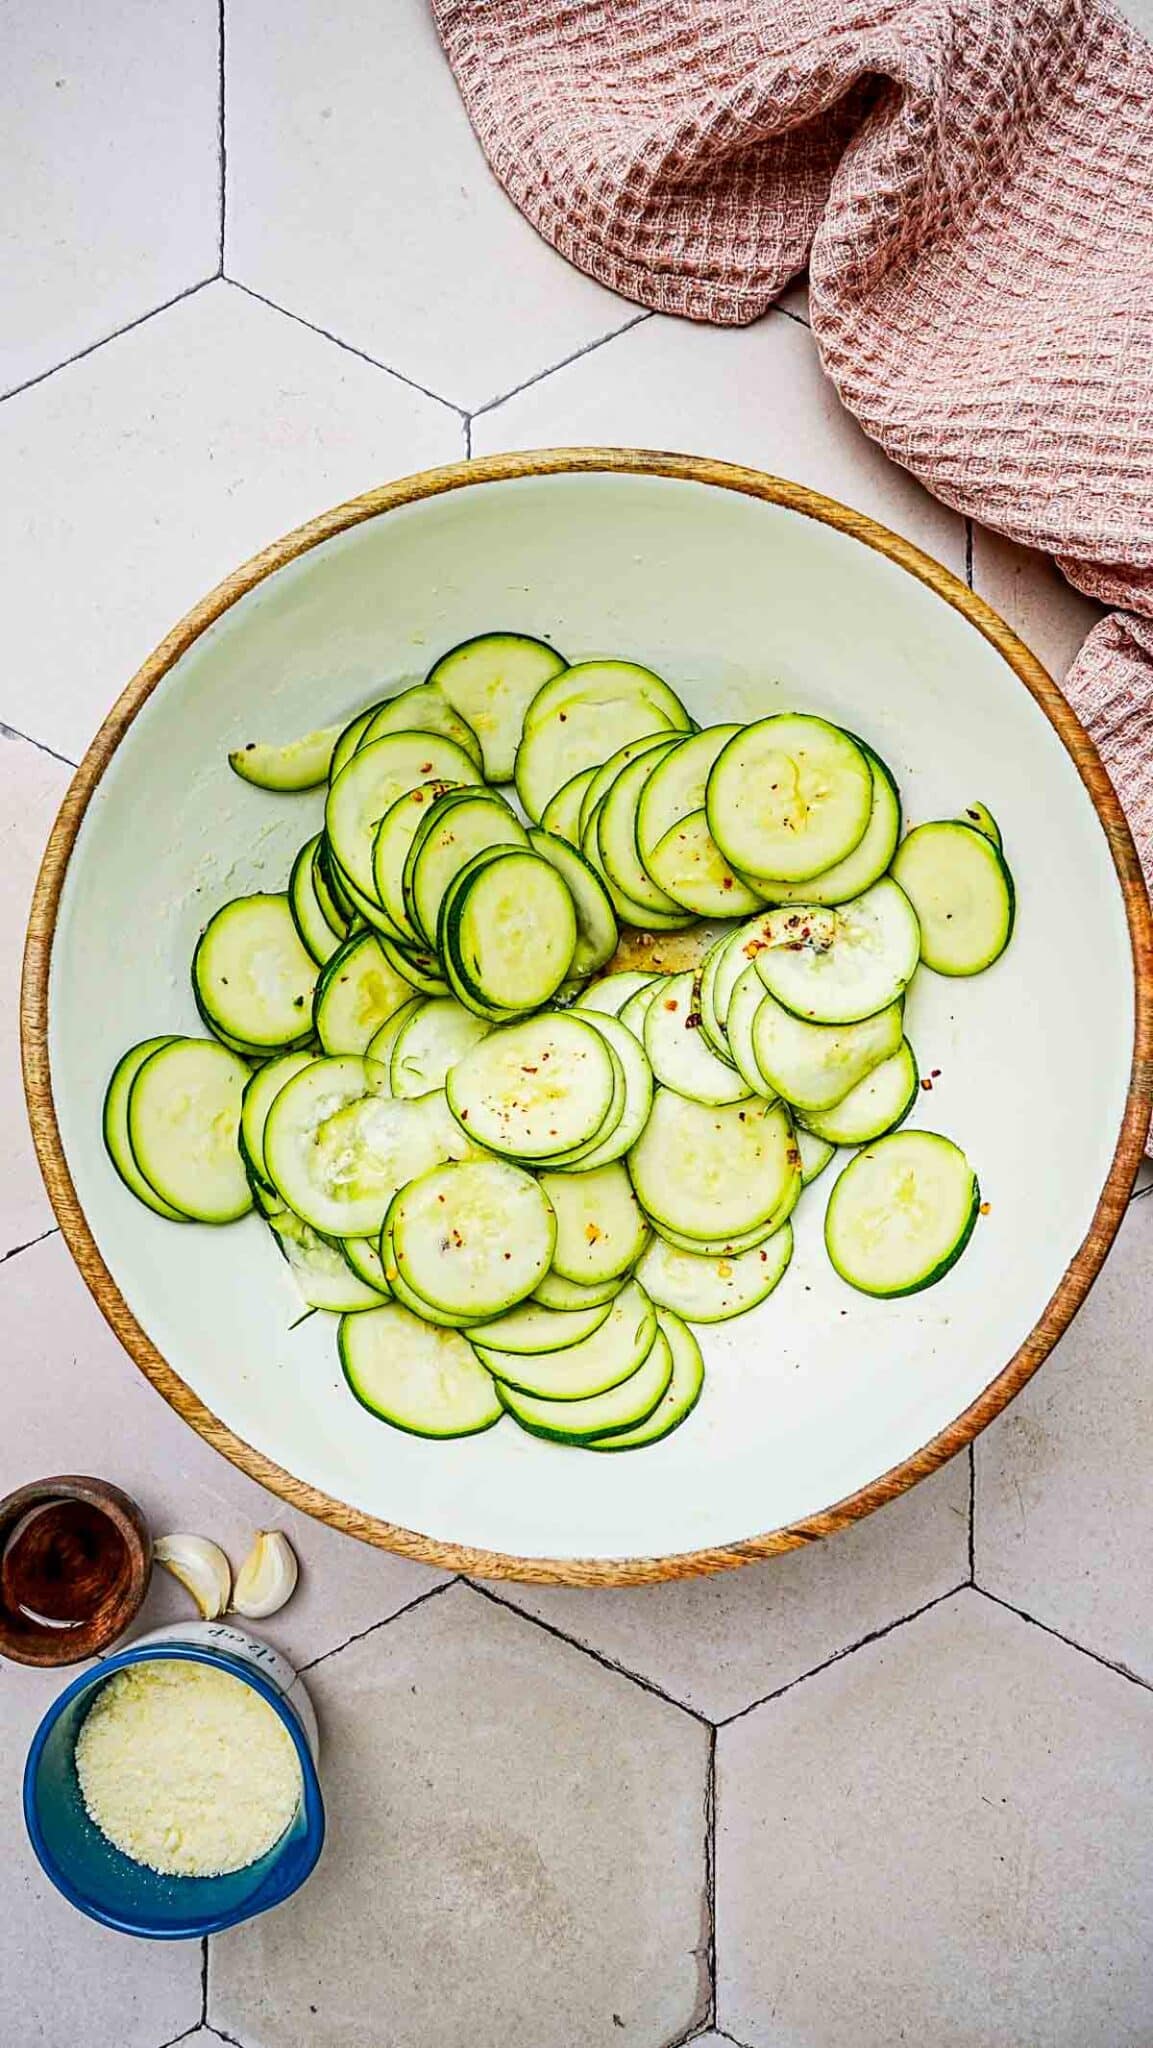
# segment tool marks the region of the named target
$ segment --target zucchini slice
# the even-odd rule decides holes
[[[856,1146],[875,1140],[903,1123],[917,1099],[919,1081],[916,1060],[908,1040],[904,1038],[896,1051],[876,1066],[834,1106],[806,1118],[810,1132],[834,1146]]]
[[[242,1060],[218,1043],[177,1037],[157,1047],[137,1068],[128,1091],[126,1119],[129,1149],[144,1179],[162,1201],[186,1218],[209,1224],[228,1224],[249,1212],[253,1200],[238,1143],[241,1106],[249,1071]]]
[[[338,940],[342,940],[349,935],[350,918],[338,901],[328,875],[328,865],[325,859],[325,843],[322,832],[313,841],[313,860],[312,891],[317,905],[333,936]]]
[[[1015,891],[1010,871],[996,843],[980,828],[954,821],[940,821],[916,827],[901,844],[893,863],[893,877],[909,897],[921,926],[921,958],[936,972],[950,976],[969,976],[987,969],[1007,948],[1015,922]]]
[[[796,882],[814,876],[846,857],[863,838],[872,808],[872,778],[868,762],[857,743],[838,728],[821,719],[804,714],[780,713],[743,728],[719,753],[708,779],[706,806],[709,828],[727,860],[746,876]]]
[[[593,811],[602,800],[607,798],[626,766],[639,757],[651,753],[656,760],[678,743],[675,738],[671,738],[667,726],[661,725],[658,730],[650,732],[618,749],[596,770],[582,800],[580,816],[580,826],[582,833]]]
[[[752,1092],[737,1068],[713,1052],[702,1032],[698,981],[690,970],[670,977],[662,990],[648,1003],[643,1024],[645,1050],[657,1082],[699,1103],[729,1103],[747,1099]]]
[[[371,1238],[345,1238],[340,1245],[342,1255],[354,1274],[377,1292],[378,1299],[387,1298],[391,1292],[385,1273],[378,1246]]]
[[[361,747],[331,783],[325,809],[325,832],[339,867],[363,900],[375,901],[373,850],[377,829],[387,810],[407,791],[432,779],[468,785],[479,783],[482,776],[467,752],[454,741],[437,734],[394,732]]]
[[[607,1281],[596,1286],[588,1286],[565,1279],[552,1269],[537,1287],[533,1299],[542,1306],[567,1312],[610,1303],[627,1283],[627,1276]]]
[[[603,1391],[581,1398],[537,1397],[500,1380],[496,1384],[501,1403],[528,1432],[557,1442],[582,1444],[593,1438],[602,1438],[634,1428],[651,1416],[669,1388],[672,1376],[672,1355],[668,1339],[656,1322],[655,1311],[651,1309],[653,1335],[645,1358],[629,1377]]]
[[[883,1299],[911,1294],[938,1282],[960,1257],[972,1233],[980,1205],[980,1191],[975,1173],[961,1149],[941,1135],[919,1131],[898,1131],[867,1146],[848,1163],[833,1186],[825,1217],[825,1242],[831,1262],[840,1276],[860,1291]]]
[[[208,1021],[234,1042],[268,1052],[287,1049],[312,1036],[312,1008],[318,965],[302,944],[286,894],[255,894],[226,903],[209,920],[196,947],[192,963],[192,982],[197,1004]]]
[[[610,1113],[594,1144],[582,1148],[580,1153],[555,1162],[573,1173],[585,1174],[624,1158],[644,1130],[650,1113],[653,1096],[653,1074],[643,1046],[622,1019],[591,1012],[586,1015],[589,1026],[602,1037],[622,1081],[621,1100],[614,1113]]]
[[[446,904],[440,947],[469,991],[489,1008],[513,1014],[535,1010],[550,999],[570,972],[579,931],[573,899],[564,877],[550,861],[528,849],[511,848],[499,850],[477,867]]]
[[[435,803],[412,842],[403,871],[403,896],[412,925],[432,945],[438,942],[442,910],[453,884],[482,852],[503,848],[528,846],[527,831],[496,791],[452,791]]]
[[[533,851],[553,866],[568,888],[576,915],[577,935],[569,972],[574,979],[583,981],[606,965],[616,951],[619,933],[612,901],[598,873],[577,848],[570,845],[562,838],[540,827],[530,830],[529,843]]]
[[[586,1304],[577,1309],[558,1311],[540,1303],[535,1296],[498,1317],[472,1326],[471,1339],[476,1345],[497,1352],[524,1357],[559,1352],[581,1343],[600,1329],[609,1317],[614,1296],[610,1296],[602,1303]]]
[[[557,1226],[551,1205],[532,1175],[504,1160],[492,1159],[447,1163],[410,1181],[394,1198],[384,1225],[386,1277],[391,1281],[393,1263],[411,1291],[439,1310],[473,1319],[498,1317],[531,1294],[551,1266]]]
[[[381,708],[380,703],[373,703],[357,714],[345,725],[335,745],[330,763],[328,777],[330,785],[356,751],[377,710]]]
[[[919,962],[921,938],[918,919],[907,895],[892,878],[885,877],[859,897],[837,907],[793,906],[770,912],[762,922],[764,937],[755,954],[761,980],[781,1005],[803,1019],[832,1025],[858,1022],[886,1009],[902,996]]]
[[[626,1451],[650,1445],[668,1436],[683,1422],[699,1400],[704,1385],[704,1364],[696,1338],[679,1317],[666,1308],[658,1311],[658,1327],[668,1343],[673,1363],[673,1371],[665,1394],[647,1419],[631,1428],[605,1437],[587,1439],[586,1448],[601,1452]]]
[[[413,923],[404,894],[403,881],[407,859],[414,840],[428,817],[432,806],[439,797],[458,789],[459,785],[434,780],[420,784],[405,793],[386,811],[377,829],[373,850],[373,866],[375,893],[391,921],[407,941],[416,946],[426,943],[424,933]]]
[[[588,766],[600,766],[620,748],[664,728],[674,731],[689,730],[690,718],[671,690],[652,672],[626,662],[598,662],[572,667],[546,685],[530,705],[515,762],[516,789],[526,812],[537,823],[548,801],[570,778]]]
[[[428,999],[408,1011],[393,1040],[389,1058],[390,1089],[395,1098],[417,1098],[442,1089],[447,1075],[470,1048],[487,1036],[491,1026],[451,997]]]
[[[723,855],[709,829],[707,815],[703,809],[672,826],[645,859],[648,875],[676,903],[702,917],[734,917],[751,915],[765,900],[765,894],[740,878]]]
[[[353,1314],[380,1307],[381,1292],[353,1271],[340,1249],[287,1211],[268,1218],[268,1226],[291,1271],[298,1293],[306,1306],[338,1314]]]
[[[999,826],[993,815],[982,802],[976,801],[966,806],[963,813],[957,822],[969,825],[989,838],[999,852],[1002,848],[1002,837]]]
[[[103,1138],[111,1161],[123,1183],[140,1201],[167,1220],[186,1222],[192,1219],[158,1195],[141,1172],[132,1153],[128,1135],[127,1110],[132,1083],[144,1062],[162,1047],[176,1042],[174,1035],[161,1035],[142,1041],[125,1053],[115,1067],[106,1092],[103,1110]]]
[[[323,966],[342,943],[319,897],[316,884],[316,850],[320,840],[317,834],[302,846],[293,863],[288,888],[289,907],[301,942],[317,966]]]
[[[813,1024],[785,1009],[762,985],[762,1000],[752,1019],[753,1056],[770,1089],[813,1120],[818,1113],[830,1110],[901,1046],[903,999],[856,1023],[843,1025]]]
[[[279,793],[304,791],[323,784],[328,777],[334,749],[345,728],[335,725],[280,745],[249,742],[228,755],[229,765],[240,778],[257,787]]]
[[[391,1073],[391,1060],[392,1050],[400,1033],[412,1018],[417,1015],[427,1001],[441,999],[423,997],[413,994],[410,1000],[385,1020],[373,1036],[364,1052],[364,1057],[383,1070],[379,1080],[379,1093],[392,1094]]]
[[[829,906],[843,903],[863,893],[888,870],[901,833],[902,813],[898,787],[888,767],[865,742],[853,735],[869,766],[872,779],[872,807],[864,835],[850,854],[824,872],[803,882],[766,884],[765,892],[775,904],[801,902]]]
[[[738,1253],[708,1256],[676,1248],[655,1236],[638,1265],[637,1278],[658,1306],[672,1310],[694,1322],[716,1323],[741,1315],[766,1299],[780,1281],[793,1255],[793,1230],[788,1221],[759,1246]]]
[[[798,1122],[795,1131],[796,1140],[801,1162],[801,1181],[803,1189],[813,1183],[825,1169],[835,1154],[836,1147],[832,1142],[820,1137],[806,1128],[803,1123]]]
[[[504,1412],[491,1377],[477,1359],[467,1339],[455,1331],[429,1326],[397,1303],[387,1303],[373,1310],[341,1320],[338,1342],[342,1368],[351,1392],[373,1415],[412,1435],[443,1439],[474,1434],[492,1427]]]
[[[428,684],[436,686],[475,732],[482,750],[485,779],[504,784],[512,779],[517,748],[520,742],[526,711],[543,686],[568,668],[564,658],[544,642],[518,633],[488,633],[465,641],[440,658],[429,673]]]
[[[426,1102],[392,1101],[387,1092],[387,1076],[376,1064],[355,1056],[317,1059],[286,1083],[274,1099],[264,1128],[264,1154],[267,1177],[290,1209],[324,1235],[343,1238],[377,1236],[394,1195],[408,1181],[442,1163],[448,1156],[438,1113],[426,1111]]]
[[[730,1056],[750,1089],[770,1100],[776,1099],[777,1092],[761,1071],[756,1056],[754,1037],[756,1021],[767,992],[755,962],[748,962],[738,977],[727,1005],[726,1034]]]
[[[618,1162],[575,1173],[543,1172],[539,1181],[556,1214],[557,1235],[552,1264],[554,1274],[585,1287],[621,1278],[632,1269],[649,1239],[650,1226],[638,1202],[625,1167]]]
[[[602,1322],[581,1340],[545,1351],[517,1351],[486,1345],[475,1331],[472,1338],[481,1359],[502,1385],[525,1395],[563,1402],[587,1399],[626,1382],[646,1358],[656,1333],[655,1310],[646,1293],[633,1281],[615,1298]],[[543,1308],[539,1314],[547,1317],[554,1313]]]
[[[545,806],[540,819],[541,828],[564,840],[578,850],[581,842],[580,827],[580,813],[585,792],[599,771],[594,767],[589,767],[573,777],[561,787]]]
[[[629,1156],[629,1171],[641,1205],[659,1227],[665,1224],[688,1236],[715,1238],[722,1233],[747,1231],[778,1214],[799,1183],[799,1160],[787,1111],[761,1102],[703,1106],[667,1089],[657,1089],[647,1126]]]
[[[653,1003],[660,1000],[670,978],[662,974],[655,977],[644,987],[634,992],[623,1006],[619,1014],[619,1021],[636,1036],[640,1044],[644,1044],[645,1019]]]
[[[358,741],[357,751],[390,733],[416,731],[441,735],[451,740],[468,754],[479,771],[483,769],[482,750],[478,737],[470,725],[450,703],[439,688],[423,682],[403,690],[377,707]]]
[[[494,1151],[517,1158],[546,1161],[595,1139],[610,1111],[616,1091],[616,1073],[609,1047],[592,1022],[575,1011],[541,1016],[495,1030],[469,1052],[447,1077],[448,1106],[469,1136]]]
[[[410,1003],[413,996],[413,984],[398,970],[377,933],[361,930],[346,941],[324,968],[316,987],[312,1016],[313,1028],[326,1055],[364,1054],[381,1027]]]
[[[582,991],[573,1007],[581,1012],[592,1010],[602,1014],[619,1016],[629,999],[647,986],[655,985],[659,976],[637,970],[620,970],[600,978]]]
[[[596,843],[600,861],[611,887],[625,900],[637,906],[642,916],[652,914],[677,919],[684,908],[655,883],[641,857],[637,840],[637,819],[640,803],[650,780],[664,760],[680,751],[678,740],[665,736],[656,747],[648,744],[638,759],[630,762],[607,790],[597,817]]]
[[[269,1185],[263,1147],[264,1131],[269,1111],[280,1089],[313,1061],[314,1054],[302,1051],[281,1055],[267,1062],[250,1077],[244,1089],[239,1130],[241,1151],[251,1171],[265,1186]]]
[[[636,845],[642,861],[648,866],[648,858],[672,827],[705,808],[708,779],[719,753],[745,728],[736,723],[709,726],[667,748],[645,781],[637,804],[635,828]]]

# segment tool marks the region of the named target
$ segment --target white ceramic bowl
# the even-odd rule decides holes
[[[1149,916],[1127,832],[1095,755],[1045,674],[996,617],[936,564],[858,515],[758,474],[682,458],[575,452],[494,460],[406,481],[327,515],[246,567],[179,626],[127,692],[83,766],[47,855],[32,926],[25,1043],[34,1122],[49,1184],[75,1255],[114,1328],[166,1396],[229,1456],[308,1509],[375,1541],[491,1574],[633,1581],[719,1567],[827,1531],[877,1505],[967,1442],[1033,1370],[1084,1297],[1114,1231],[1140,1153],[1149,1082],[1132,1079],[1137,1035],[1149,1046]],[[894,768],[913,823],[983,799],[1001,822],[1018,889],[1018,929],[1003,961],[972,982],[918,976],[907,1021],[923,1072],[940,1071],[912,1121],[954,1136],[976,1164],[988,1210],[960,1264],[933,1290],[888,1304],[853,1293],[828,1267],[820,1230],[831,1173],[801,1205],[794,1262],[778,1292],[750,1316],[705,1332],[706,1396],[688,1424],[655,1450],[614,1460],[587,1457],[533,1440],[511,1425],[447,1446],[416,1441],[373,1421],[343,1386],[329,1317],[290,1329],[295,1303],[275,1249],[256,1220],[225,1230],[174,1228],[143,1210],[119,1183],[101,1148],[101,1092],[119,1052],[154,1031],[199,1031],[187,970],[205,916],[230,894],[285,886],[291,854],[320,816],[320,796],[273,799],[230,775],[227,749],[324,725],[424,671],[437,654],[469,634],[504,625],[550,636],[572,658],[625,654],[665,673],[702,723],[800,706],[861,731]]]

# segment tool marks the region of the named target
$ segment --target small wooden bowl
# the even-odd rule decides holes
[[[11,1606],[0,1593],[0,1656],[31,1666],[54,1667],[79,1663],[103,1651],[128,1628],[141,1608],[149,1582],[152,1562],[152,1542],[144,1517],[134,1501],[116,1486],[96,1478],[74,1475],[53,1476],[19,1488],[0,1502],[0,1558],[15,1527],[34,1509],[61,1502],[74,1501],[86,1504],[105,1516],[124,1544],[124,1561],[88,1619],[67,1627],[38,1622]]]

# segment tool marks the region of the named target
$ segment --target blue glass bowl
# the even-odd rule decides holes
[[[25,1767],[23,1801],[26,1826],[39,1863],[58,1890],[85,1915],[117,1931],[152,1939],[193,1939],[221,1931],[283,1902],[305,1882],[320,1856],[325,1830],[324,1808],[315,1766],[301,1723],[281,1692],[250,1664],[218,1650],[176,1641],[122,1650],[74,1680],[47,1711],[35,1735]],[[80,1728],[99,1691],[118,1669],[161,1659],[193,1660],[223,1669],[259,1693],[275,1711],[295,1743],[302,1774],[302,1797],[295,1818],[275,1845],[253,1864],[221,1876],[200,1878],[164,1876],[128,1858],[101,1833],[87,1814],[78,1781],[74,1752]]]

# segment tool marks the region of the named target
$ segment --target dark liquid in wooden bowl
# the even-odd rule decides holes
[[[128,1546],[116,1524],[96,1506],[78,1499],[62,1499],[33,1507],[9,1533],[0,1558],[0,1602],[8,1613],[44,1625],[71,1630],[89,1621],[125,1586],[131,1570]]]

